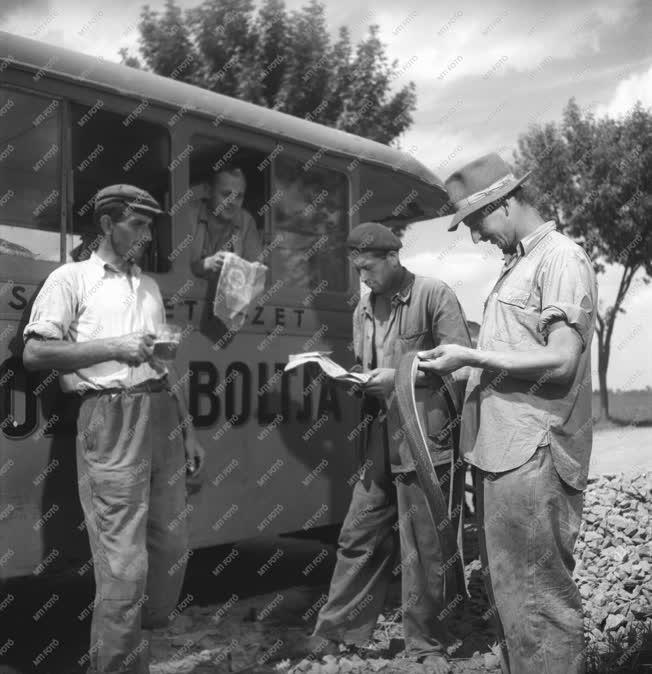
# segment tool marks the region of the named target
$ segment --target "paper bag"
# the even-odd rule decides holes
[[[243,325],[247,316],[247,312],[250,307],[264,291],[267,267],[259,262],[250,263],[233,253],[226,252],[217,287],[213,305],[213,314],[226,325],[229,330],[239,330]]]

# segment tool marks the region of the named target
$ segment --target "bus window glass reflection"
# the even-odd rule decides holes
[[[59,262],[61,246],[61,105],[58,100],[0,87],[0,253],[47,261]]]
[[[283,281],[285,286],[308,292],[321,284],[330,292],[345,292],[349,286],[347,257],[345,243],[348,232],[347,195],[348,181],[344,175],[320,166],[310,166],[305,162],[286,156],[276,158],[274,173],[275,179],[271,197],[274,245],[271,254],[273,279]]]

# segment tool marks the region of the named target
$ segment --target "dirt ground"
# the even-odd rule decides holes
[[[652,472],[652,426],[638,427],[632,425],[600,430],[594,433],[592,453],[590,467],[590,475],[611,474],[641,472]]]
[[[327,674],[342,672],[390,672],[416,674],[425,671],[422,666],[401,656],[403,647],[400,620],[397,613],[400,602],[400,584],[395,583],[384,613],[380,619],[369,650],[363,658],[345,656],[325,659],[318,663],[290,661],[274,662],[276,653],[310,631],[314,618],[306,621],[305,616],[328,588],[327,584],[315,587],[295,587],[223,604],[189,608],[170,631],[155,633],[152,648],[152,674],[202,674],[210,672],[305,672]],[[449,649],[454,674],[489,673],[499,672],[496,643],[497,639],[491,623],[484,615],[489,607],[480,575],[474,525],[468,525],[465,537],[466,572],[471,596],[451,626],[458,639]],[[590,470],[591,475],[639,472],[652,469],[652,428],[623,427],[596,431]]]
[[[190,606],[170,629],[157,631],[154,635],[151,650],[151,674],[207,674],[211,672],[267,672],[325,674],[335,674],[339,672],[421,674],[427,671],[423,666],[404,656],[400,614],[400,581],[391,585],[390,593],[369,647],[360,656],[344,654],[338,657],[327,657],[319,662],[292,660],[278,660],[277,653],[310,632],[319,606],[328,591],[328,585],[314,586],[297,586],[243,599],[234,594],[225,602],[203,606]],[[451,631],[457,638],[448,645],[454,674],[495,673],[500,671],[497,657],[490,648],[497,640],[490,618],[483,615],[489,608],[481,578],[479,562],[470,559],[478,553],[472,542],[475,537],[475,525],[468,524],[465,537],[468,548],[464,553],[469,561],[466,571],[471,597],[451,620]]]

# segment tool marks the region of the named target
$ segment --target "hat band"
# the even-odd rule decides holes
[[[483,190],[476,192],[461,200],[454,203],[457,212],[464,209],[500,190],[517,180],[513,174],[509,173]]]

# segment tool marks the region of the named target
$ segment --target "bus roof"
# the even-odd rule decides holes
[[[203,89],[196,86],[41,42],[0,31],[0,59],[20,67],[46,72],[52,76],[89,85],[139,100],[146,99],[174,109],[181,108],[215,118],[218,112],[229,125],[256,129],[271,135],[317,149],[322,148],[330,152],[381,166],[410,176],[434,189],[440,201],[446,201],[446,195],[442,182],[428,169],[410,155],[383,144],[284,113]]]

